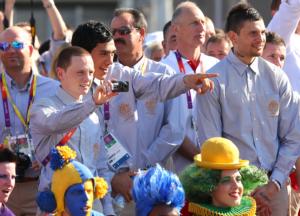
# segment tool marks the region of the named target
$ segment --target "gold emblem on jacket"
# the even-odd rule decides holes
[[[278,116],[279,112],[279,103],[277,101],[273,100],[271,100],[268,105],[268,109],[272,117],[273,116]]]
[[[133,118],[134,116],[133,110],[131,108],[129,104],[123,103],[119,105],[119,112],[122,117],[127,120],[128,119]]]

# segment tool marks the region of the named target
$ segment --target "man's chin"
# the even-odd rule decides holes
[[[101,80],[105,79],[108,72],[108,69],[101,69],[103,68],[99,69],[99,72],[97,73],[95,73],[95,77],[100,80]]]

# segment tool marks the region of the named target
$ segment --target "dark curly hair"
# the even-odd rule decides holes
[[[89,21],[78,26],[74,32],[72,38],[71,42],[72,46],[78,46],[83,48],[89,52],[93,52],[91,51],[96,47],[98,43],[106,43],[112,40],[113,39],[112,34],[109,28],[104,24],[100,22],[92,20]]]

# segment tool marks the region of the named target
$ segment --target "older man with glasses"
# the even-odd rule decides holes
[[[169,116],[175,112],[176,99],[169,100],[165,102],[158,102],[153,96],[149,96],[144,99],[137,101],[137,110],[138,120],[136,125],[137,129],[138,138],[132,142],[128,143],[127,148],[132,149],[132,166],[129,170],[142,169],[146,169],[158,163],[171,169],[169,158],[177,149],[182,142],[184,137],[183,128],[179,127],[177,122],[175,123]],[[138,10],[131,8],[121,8],[114,11],[114,16],[111,22],[111,26],[113,37],[116,47],[116,51],[119,63],[132,68],[138,73],[145,76],[154,72],[165,74],[175,74],[175,71],[166,65],[152,60],[144,56],[143,45],[147,30],[147,22],[143,14]],[[131,200],[131,188],[123,186],[128,182],[132,182],[128,174],[130,171],[116,174],[112,181],[112,185],[116,192],[125,196],[127,202]],[[130,201],[120,215],[133,215],[134,206]]]
[[[28,32],[19,27],[14,26],[7,29],[0,34],[0,56],[3,66],[3,70],[0,77],[0,83],[1,93],[0,98],[3,105],[0,106],[0,143],[2,143],[16,153],[18,157],[17,176],[15,189],[11,195],[8,205],[16,215],[36,215],[36,207],[35,198],[37,191],[37,182],[40,170],[32,155],[33,150],[31,143],[31,136],[29,132],[29,124],[30,120],[29,116],[32,103],[38,98],[50,96],[54,92],[53,89],[59,85],[56,81],[40,76],[32,73],[31,57],[33,49],[31,42],[31,37]]]

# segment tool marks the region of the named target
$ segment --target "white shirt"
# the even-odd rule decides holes
[[[110,119],[107,124],[109,132],[113,134],[132,157],[124,163],[121,167],[140,168],[145,168],[142,166],[149,165],[148,161],[141,161],[142,159],[140,149],[145,150],[144,145],[148,145],[147,142],[140,144],[140,141],[138,127],[138,110],[137,112],[138,105],[137,100],[151,98],[155,99],[157,101],[164,101],[168,99],[173,98],[187,91],[187,89],[183,81],[183,75],[179,74],[172,75],[153,73],[147,73],[143,76],[140,72],[131,68],[122,65],[118,63],[114,63],[111,67],[109,73],[108,71],[107,79],[127,81],[129,82],[129,91],[120,93],[109,102]],[[100,110],[102,117],[103,115],[103,106]],[[146,125],[142,126],[146,128]],[[148,160],[152,161],[148,158]]]
[[[109,184],[111,179],[112,174],[108,168],[107,163],[106,151],[102,137],[103,136],[100,123],[99,118],[95,111],[97,107],[92,98],[93,97],[86,97],[84,101],[78,102],[62,88],[59,88],[54,96],[47,98],[43,98],[35,102],[32,107],[31,118],[31,130],[33,142],[35,148],[36,158],[42,163],[49,153],[52,148],[59,143],[62,138],[73,128],[77,128],[75,132],[67,143],[77,154],[76,160],[77,160],[85,165],[90,169],[94,176],[99,176],[104,178]],[[44,191],[45,189],[50,187],[53,171],[50,167],[50,162],[46,166],[42,166],[39,185],[39,191]],[[101,200],[104,213],[108,215],[114,215],[110,193],[109,193]]]
[[[172,101],[179,99],[175,98],[164,102],[158,102],[152,95],[142,100],[137,100],[138,122],[138,141],[136,144],[136,164],[141,168],[146,168],[154,165],[157,163],[164,165],[169,157],[175,152],[182,142],[184,137],[184,132],[178,126],[177,119],[172,118],[174,112],[179,109],[175,106],[179,104]],[[145,74],[153,72],[170,75],[174,75],[175,71],[170,67],[166,65],[149,59],[144,57],[132,67],[140,72],[140,73]]]
[[[196,130],[192,126],[192,119],[194,115],[194,100],[196,95],[195,91],[191,90],[192,99],[193,103],[193,109],[189,110],[187,107],[187,98],[186,94],[183,94],[178,97],[179,108],[178,112],[175,112],[172,118],[179,119],[180,125],[178,126],[184,130],[185,134],[196,146],[200,148],[200,146],[197,142]],[[209,69],[219,61],[219,60],[213,57],[205,55],[206,54],[201,53],[200,61],[203,63],[199,64],[196,70],[196,73],[200,73],[202,69],[201,67],[203,66],[205,71]],[[177,174],[192,162],[179,154],[180,153],[175,153],[173,157],[175,167]],[[181,73],[179,69],[177,59],[175,53],[177,51],[170,51],[169,55],[162,60],[161,62],[166,64],[172,67],[177,73]],[[193,74],[194,72],[190,65],[188,64],[188,60],[182,57],[182,59],[186,74]]]

